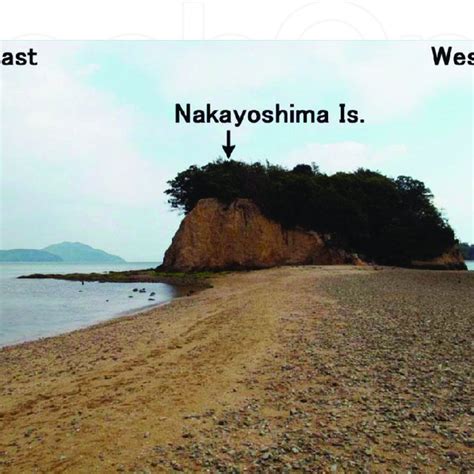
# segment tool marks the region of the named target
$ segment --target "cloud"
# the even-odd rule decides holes
[[[139,258],[141,253],[140,238],[133,228],[139,218],[146,221],[151,233],[158,230],[158,209],[166,211],[162,191],[169,176],[157,161],[147,160],[141,152],[134,134],[141,119],[133,108],[122,104],[112,95],[94,88],[84,79],[98,67],[94,64],[76,65],[68,61],[76,48],[54,43],[42,43],[41,48],[41,67],[27,69],[16,68],[2,71],[2,232],[3,246],[37,246],[57,240],[74,240],[87,239],[86,243],[109,242],[108,250],[123,254],[129,258]],[[128,216],[128,223],[123,222],[123,216]],[[149,246],[145,251],[151,254]]]
[[[179,216],[168,212],[163,193],[166,179],[195,162],[202,164],[221,153],[225,126],[178,126],[173,124],[173,103],[189,101],[197,106],[208,101],[219,107],[257,108],[293,102],[302,107],[336,106],[341,100],[360,111],[371,134],[366,143],[359,141],[360,134],[325,129],[325,135],[306,134],[303,129],[272,129],[250,125],[233,131],[232,138],[239,145],[235,155],[261,153],[265,156],[269,148],[281,154],[279,162],[291,166],[301,162],[316,162],[324,172],[349,171],[361,166],[378,169],[400,172],[400,158],[421,153],[409,133],[401,137],[399,124],[387,124],[393,119],[418,117],[417,110],[429,104],[432,97],[449,97],[450,88],[471,87],[469,68],[434,68],[429,47],[418,43],[303,43],[177,43],[139,43],[123,48],[122,44],[44,43],[40,45],[43,68],[2,68],[2,202],[3,232],[11,246],[55,239],[79,240],[86,234],[113,244],[108,250],[121,254],[123,248],[130,252],[127,258],[139,258],[141,253],[166,245],[178,223]],[[142,96],[153,105],[141,110],[135,94],[124,92],[138,84],[144,87]],[[371,123],[385,122],[380,132],[390,131],[392,144],[370,145],[371,139],[386,140]],[[108,88],[95,88],[91,85],[97,72]],[[421,154],[418,161],[406,159],[402,167],[411,162],[419,167],[425,158]],[[427,161],[421,179],[431,170],[432,161]],[[416,175],[417,169],[407,167],[407,174]],[[127,82],[118,80],[122,88],[114,86],[118,75]],[[426,131],[427,123],[420,123],[420,132]],[[156,154],[152,159],[143,150]],[[90,63],[77,62],[90,57]]]
[[[434,66],[432,58],[431,45],[425,44],[414,47],[411,42],[402,43],[398,42],[394,44],[387,43],[381,44],[374,43],[365,50],[347,45],[341,49],[336,46],[336,53],[330,57],[325,52],[325,60],[332,61],[342,83],[346,83],[350,92],[351,103],[358,107],[368,122],[379,122],[409,114],[419,107],[443,88],[459,86],[470,87],[471,76],[468,68]]]
[[[284,159],[281,163],[289,167],[302,163],[310,163],[314,162],[319,166],[321,171],[330,174],[340,171],[353,171],[361,167],[375,169],[388,163],[393,160],[400,160],[407,152],[407,147],[402,144],[396,144],[378,147],[373,146],[363,143],[352,141],[332,143],[310,143],[289,153],[288,158]]]
[[[217,99],[232,100],[234,95],[256,90],[263,87],[267,87],[290,74],[288,61],[292,57],[286,53],[287,47],[282,45],[279,52],[276,48],[253,43],[248,45],[244,42],[237,45],[216,43],[206,47],[195,45],[191,48],[186,48],[181,54],[170,57],[165,61],[166,75],[161,75],[163,92],[170,97],[178,97],[182,100],[188,98],[195,100],[211,98]],[[150,71],[157,72],[153,63],[148,62]],[[285,59],[281,61],[282,53]],[[163,56],[160,61],[163,65]]]
[[[271,87],[278,89],[274,102],[288,98],[305,90],[309,93],[307,101],[324,101],[329,93],[337,105],[342,100],[359,109],[367,122],[375,123],[410,114],[441,89],[456,86],[471,87],[471,74],[469,68],[433,66],[431,45],[421,43],[414,46],[412,42],[378,43],[355,44],[347,42],[302,43],[295,47],[294,43],[282,42],[276,47],[267,43],[250,43],[242,42],[234,45],[217,43],[182,48],[181,54],[161,54],[159,58],[153,54],[140,59],[147,67],[148,74],[155,75],[165,95],[173,99],[198,101],[225,100],[226,104],[235,103],[241,108],[250,108],[249,97],[258,102],[261,98],[260,91],[265,92]],[[156,68],[157,63],[165,66],[166,74]],[[244,98],[247,102],[242,104]]]
[[[142,158],[134,143],[133,134],[135,124],[134,109],[119,104],[113,97],[88,85],[83,76],[96,66],[86,64],[83,68],[63,67],[65,50],[53,46],[41,47],[43,67],[27,70],[16,69],[3,73],[3,116],[9,118],[2,125],[3,143],[3,163],[7,184],[22,192],[29,194],[40,192],[59,199],[73,195],[76,199],[97,200],[129,206],[140,205],[156,195],[156,181],[161,172],[154,164]]]

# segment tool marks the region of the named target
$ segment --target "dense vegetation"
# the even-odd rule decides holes
[[[335,245],[357,252],[364,257],[382,263],[404,265],[415,259],[427,259],[439,255],[455,243],[453,231],[433,204],[431,191],[420,181],[404,176],[393,179],[369,170],[361,169],[351,173],[337,173],[330,176],[319,172],[317,165],[297,165],[291,171],[276,165],[258,163],[250,164],[232,160],[218,160],[201,167],[193,166],[180,173],[170,182],[167,190],[170,206],[190,212],[200,199],[214,197],[227,204],[240,197],[252,199],[266,216],[279,222],[286,228],[298,227],[330,234]]]
[[[465,260],[474,260],[474,246],[473,244],[469,245],[468,243],[461,243],[460,246],[460,250]]]

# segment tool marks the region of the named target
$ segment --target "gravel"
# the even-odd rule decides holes
[[[162,458],[180,458],[180,466],[170,465],[175,470],[208,470],[212,472],[313,472],[317,471],[332,472],[470,472],[474,471],[473,430],[474,397],[471,376],[473,364],[473,302],[474,274],[463,272],[416,271],[384,268],[378,271],[314,278],[314,295],[283,322],[287,329],[280,334],[281,351],[271,356],[263,367],[243,382],[244,387],[258,394],[256,398],[249,397],[243,407],[226,410],[215,419],[211,428],[202,428],[196,441],[164,449]]]

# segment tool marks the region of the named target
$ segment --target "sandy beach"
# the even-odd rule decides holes
[[[474,393],[472,384],[474,311],[473,305],[474,272],[447,272],[342,266],[280,268],[222,275],[212,279],[213,287],[175,300],[165,306],[57,337],[0,349],[0,472],[156,472],[185,471],[256,472],[279,471],[321,472],[374,471],[466,472],[474,470]]]

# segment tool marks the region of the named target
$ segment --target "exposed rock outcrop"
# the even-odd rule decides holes
[[[299,230],[286,230],[280,224],[265,217],[254,203],[247,199],[238,199],[226,206],[215,199],[204,199],[199,201],[192,211],[184,218],[165,255],[162,267],[167,270],[188,271],[264,268],[281,265],[324,264],[362,264],[359,258],[340,249],[332,248],[328,243],[328,239],[318,233]]]
[[[413,261],[411,265],[414,268],[422,269],[443,270],[467,270],[467,267],[464,261],[463,255],[458,247],[453,247],[441,255],[432,259],[428,260],[421,260]]]

